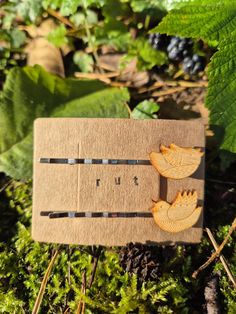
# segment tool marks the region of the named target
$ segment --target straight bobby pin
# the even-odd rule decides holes
[[[141,218],[149,218],[153,217],[152,213],[148,212],[71,212],[65,212],[41,211],[40,214],[42,216],[46,216],[50,218],[50,219],[55,218],[136,218],[134,217]]]
[[[53,164],[67,164],[71,165],[80,164],[99,164],[104,165],[108,164],[113,165],[151,165],[150,161],[148,160],[139,160],[119,159],[85,159],[57,158],[40,158],[39,161],[40,163]]]

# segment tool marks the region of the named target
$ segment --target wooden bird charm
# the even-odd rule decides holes
[[[151,152],[149,156],[150,156],[150,160],[152,164],[159,173],[164,177],[175,179],[182,179],[187,177],[191,175],[196,171],[199,166],[201,162],[201,158],[204,153],[200,149],[196,148],[183,148],[178,146],[174,144],[170,144],[169,148],[163,145],[160,146],[160,153],[155,152]]]
[[[152,209],[153,216],[156,223],[162,230],[172,233],[176,233],[187,229],[193,226],[197,222],[199,218],[201,213],[202,207],[197,207],[197,192],[188,192],[190,193],[185,192],[177,194],[176,198],[172,204],[170,204],[164,201],[158,201]]]

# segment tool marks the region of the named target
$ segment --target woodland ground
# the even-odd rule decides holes
[[[25,100],[32,98],[37,103],[41,104],[43,94],[48,92],[46,84],[37,82],[38,95],[30,95],[31,88],[37,85],[22,70],[24,66],[39,64],[47,71],[44,76],[50,83],[54,80],[49,72],[62,78],[63,82],[69,77],[77,78],[78,82],[84,79],[96,79],[111,88],[127,89],[129,97],[123,92],[123,99],[117,98],[117,103],[128,103],[133,118],[181,119],[202,119],[206,128],[206,172],[204,222],[204,231],[202,241],[199,245],[177,245],[173,247],[137,247],[137,253],[133,258],[149,250],[157,269],[157,276],[155,280],[141,276],[141,271],[145,266],[141,259],[135,267],[126,265],[127,256],[122,253],[122,248],[104,248],[41,244],[33,241],[30,236],[32,203],[32,180],[28,174],[31,170],[28,164],[31,155],[22,154],[21,164],[15,163],[17,158],[15,150],[8,159],[7,171],[0,173],[0,313],[9,313],[41,313],[236,313],[236,291],[222,264],[221,259],[217,258],[193,280],[192,273],[215,251],[206,231],[208,227],[219,245],[224,240],[235,217],[236,201],[236,163],[223,164],[219,154],[218,138],[214,134],[220,131],[209,125],[209,112],[205,105],[205,97],[208,85],[207,66],[204,71],[191,75],[183,71],[182,61],[170,60],[166,51],[155,49],[149,43],[149,31],[154,28],[167,13],[162,5],[138,1],[67,1],[34,1],[2,1],[0,5],[1,28],[0,33],[0,64],[1,108],[8,96],[8,105],[20,110],[27,108],[25,115],[31,125],[34,117]],[[234,277],[236,276],[236,245],[235,231],[223,249],[224,256]],[[207,44],[200,40],[194,40],[194,51],[204,57],[207,65],[217,46],[212,42]],[[12,128],[0,131],[0,144],[5,147],[4,134],[12,134],[12,139],[18,126],[17,115],[14,121],[10,119]],[[56,107],[61,95],[65,96],[65,104],[79,96],[67,100],[63,90],[50,96],[54,101],[52,106]],[[49,274],[47,285],[40,291],[41,284],[50,261],[54,265]],[[8,117],[5,111],[1,111],[0,127],[7,125]],[[95,98],[100,96],[93,91],[85,97],[88,103]],[[42,116],[50,116],[52,112],[44,110]],[[32,70],[32,76],[39,70]],[[13,73],[18,65],[20,69]]]

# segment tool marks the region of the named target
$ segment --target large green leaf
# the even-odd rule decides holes
[[[63,79],[48,73],[38,66],[35,67],[15,68],[10,71],[7,78],[1,98],[0,107],[0,170],[17,179],[28,178],[32,176],[32,159],[33,141],[32,137],[33,125],[33,121],[38,117],[98,117],[129,118],[129,112],[126,103],[129,99],[129,95],[126,89],[113,88],[109,88],[97,81],[80,80],[70,79]]]
[[[171,11],[154,31],[165,33],[172,35],[178,35],[186,37],[201,38],[206,41],[211,40],[215,40],[219,41],[218,50],[213,57],[208,70],[209,80],[209,84],[206,104],[210,111],[210,123],[219,127],[224,133],[224,137],[221,148],[236,154],[236,64],[236,33],[235,29],[236,21],[236,0],[223,0],[219,1],[211,0],[185,0],[182,7]]]

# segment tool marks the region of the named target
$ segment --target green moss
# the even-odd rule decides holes
[[[221,270],[220,284],[222,301],[225,312],[232,313],[236,307],[236,293],[231,287],[228,279],[220,263],[214,263],[206,270],[200,274],[196,281],[191,278],[192,272],[212,253],[212,246],[204,236],[202,243],[196,246],[178,246],[175,255],[171,257],[167,254],[161,267],[161,274],[156,282],[147,282],[140,284],[135,275],[131,276],[123,271],[119,264],[117,248],[104,249],[99,260],[94,282],[91,288],[86,290],[86,297],[82,294],[81,289],[83,272],[85,271],[88,283],[92,270],[92,256],[86,253],[89,248],[72,245],[59,247],[60,252],[57,258],[48,282],[41,307],[40,313],[62,313],[69,307],[72,313],[76,311],[81,296],[85,300],[87,313],[188,313],[192,311],[201,314],[201,305],[204,301],[203,295],[205,278],[214,270]],[[2,227],[0,236],[2,241],[0,245],[0,313],[31,313],[46,269],[57,245],[39,243],[32,240],[30,233],[32,182],[25,183],[13,182],[6,190],[2,196],[5,211],[8,210],[8,220],[0,222]],[[236,248],[235,241],[230,240],[225,249],[227,259],[233,272],[236,273]],[[229,225],[219,227],[216,233],[218,242],[222,241],[228,231]],[[3,232],[7,225],[9,230],[7,238]],[[12,223],[12,216],[18,217],[16,222]],[[195,306],[199,302],[199,307]]]

